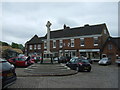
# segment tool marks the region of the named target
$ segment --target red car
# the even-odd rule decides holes
[[[37,55],[33,55],[32,57],[31,55],[31,60],[35,62],[36,63],[42,60],[42,57]]]
[[[9,62],[15,65],[16,66],[28,66],[34,63],[34,61],[30,61],[32,60],[28,57],[24,56],[22,57],[15,57],[8,59],[8,63]]]

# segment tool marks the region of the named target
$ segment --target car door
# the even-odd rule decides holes
[[[71,67],[72,65],[72,69],[76,69],[78,61],[76,60],[78,59],[74,59],[72,62]]]

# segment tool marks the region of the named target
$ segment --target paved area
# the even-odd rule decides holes
[[[118,67],[115,65],[104,66],[100,66],[96,63],[95,62],[92,66],[92,71],[90,72],[80,72],[74,75],[64,76],[58,77],[60,76],[50,77],[52,76],[48,77],[18,77],[17,81],[15,81],[17,82],[8,88],[118,88],[118,70],[120,70],[120,67]]]
[[[73,70],[72,70],[69,68],[64,64],[36,64],[36,63],[26,68],[16,68],[16,72],[18,77],[22,77],[35,76],[61,76],[72,75],[77,73],[77,71]]]

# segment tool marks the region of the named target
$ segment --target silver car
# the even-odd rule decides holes
[[[109,58],[103,58],[97,63],[100,65],[107,65],[111,64],[111,59]]]
[[[115,62],[116,64],[120,65],[120,57],[118,57]]]

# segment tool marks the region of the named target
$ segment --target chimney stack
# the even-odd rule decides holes
[[[89,24],[85,24],[84,27],[89,26]]]
[[[70,27],[68,25],[67,27],[65,23],[63,27],[65,30],[70,29]]]
[[[66,24],[64,24],[63,28],[66,29]]]

